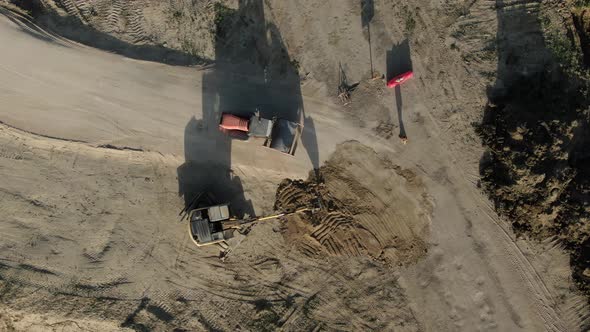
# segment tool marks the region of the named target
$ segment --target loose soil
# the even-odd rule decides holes
[[[357,142],[348,142],[340,145],[335,153],[318,172],[311,172],[309,180],[285,180],[279,186],[275,206],[277,210],[287,211],[310,206],[318,206],[319,199],[321,207],[317,212],[310,212],[286,218],[284,233],[288,242],[292,243],[309,256],[335,255],[348,257],[355,256],[365,256],[389,265],[405,265],[414,263],[428,251],[427,242],[432,206],[423,183],[411,170],[403,169],[369,148]]]

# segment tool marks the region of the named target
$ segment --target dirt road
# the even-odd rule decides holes
[[[405,124],[413,139],[407,147],[382,138],[369,128],[360,128],[335,105],[318,95],[313,81],[300,83],[300,97],[292,85],[277,80],[269,97],[274,107],[300,99],[309,125],[294,158],[245,142],[224,143],[215,126],[215,117],[229,98],[253,108],[257,87],[269,84],[260,75],[236,74],[232,67],[184,68],[132,60],[72,43],[30,28],[3,15],[0,19],[0,44],[7,45],[0,54],[0,146],[0,212],[8,218],[1,225],[0,283],[3,303],[15,310],[68,313],[71,319],[106,317],[122,327],[162,329],[172,326],[192,330],[259,330],[261,326],[293,330],[340,330],[463,331],[484,330],[566,331],[578,329],[586,309],[569,289],[566,258],[554,244],[542,255],[536,244],[515,240],[506,223],[498,218],[476,186],[478,160],[468,153],[460,154],[461,146],[452,146],[428,98],[434,87],[424,92],[415,80],[404,88],[404,112],[417,119]],[[342,142],[355,139],[420,177],[434,205],[429,226],[428,253],[416,264],[394,269],[361,257],[308,257],[283,239],[278,221],[256,226],[237,246],[225,263],[219,262],[217,248],[195,249],[187,238],[186,225],[175,222],[182,204],[179,166],[189,163],[221,165],[237,177],[254,214],[271,212],[277,185],[285,178],[306,178],[308,172],[328,159]],[[394,219],[395,195],[381,188],[373,193]],[[362,170],[378,167],[369,159],[346,158],[341,151],[338,159]],[[366,174],[369,186],[380,186],[378,174]],[[415,68],[427,67],[428,59],[415,59]],[[383,102],[395,106],[393,92]],[[223,101],[216,86],[224,85]]]
[[[203,100],[216,98],[217,90],[203,86],[203,77],[214,71],[223,77],[223,84],[236,91],[237,107],[242,104],[243,109],[250,110],[261,101],[253,102],[244,96],[256,94],[257,87],[265,83],[236,73],[230,68],[184,68],[142,62],[104,53],[69,42],[56,39],[51,35],[32,31],[23,25],[17,25],[3,16],[2,42],[14,45],[3,52],[1,97],[3,101],[2,121],[17,128],[43,135],[85,142],[95,145],[113,145],[181,155],[184,151],[185,130],[190,119],[203,119]],[[295,161],[261,147],[255,148],[239,143],[233,145],[232,156],[234,165],[272,166],[290,174],[296,169],[301,174],[311,167],[311,161],[306,156],[305,146],[300,147]],[[336,143],[342,140],[359,137],[342,134],[353,130],[341,130],[342,116],[333,111],[334,106],[313,99],[303,99],[308,116],[319,122],[324,130],[316,139],[322,141],[321,149],[310,146],[311,153],[319,153],[323,160],[333,151]],[[194,148],[205,158],[212,160],[224,152],[215,147],[216,125],[214,121],[203,125],[203,131],[190,138],[195,141]],[[280,81],[274,82],[273,98],[286,105],[293,99],[289,91],[282,90]],[[95,58],[97,63],[90,64],[84,59]],[[18,111],[24,101],[27,107]]]

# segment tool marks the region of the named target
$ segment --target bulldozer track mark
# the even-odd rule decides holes
[[[249,264],[245,266],[240,263],[239,269],[245,268],[248,269],[251,274],[250,275],[255,283],[253,282],[246,287],[262,287],[265,291],[276,292],[282,293],[284,295],[288,295],[292,293],[307,294],[309,290],[298,287],[294,285],[286,284],[279,280],[274,280],[269,277],[268,273],[262,271],[258,268],[254,266]],[[279,275],[281,277],[290,271],[281,269]],[[252,293],[258,293],[262,290],[258,290]]]
[[[335,255],[341,254],[336,246],[336,245],[333,239],[330,237],[321,243],[327,250],[330,254]]]
[[[519,246],[510,235],[510,231],[507,228],[507,223],[494,216],[493,208],[488,204],[483,202],[485,199],[480,192],[476,192],[473,187],[471,190],[480,203],[480,209],[493,223],[499,231],[498,236],[505,244],[504,249],[508,258],[525,282],[536,299],[535,306],[546,327],[549,327],[551,331],[566,331],[565,324],[556,313],[552,303],[556,303],[543,280],[538,272]],[[459,169],[464,172],[462,168]]]
[[[2,158],[14,160],[16,161],[25,159],[24,155],[22,153],[16,152],[9,152],[1,150],[0,151],[0,158]]]
[[[300,245],[300,249],[303,254],[307,256],[312,258],[319,257],[321,254],[321,247],[319,247],[313,244],[308,241],[303,241],[298,245]]]
[[[122,13],[125,8],[125,2],[122,0],[112,0],[111,4],[103,3],[103,7],[101,9],[105,14],[102,25],[104,30],[108,33],[119,32],[119,26],[121,18]]]
[[[177,254],[175,260],[174,259],[173,269],[177,270],[178,269],[179,269],[184,261],[182,261],[182,257],[183,257],[187,249],[187,244],[190,242],[187,234],[180,243],[178,249],[176,250]]]
[[[225,284],[215,280],[208,279],[204,282],[203,286],[207,286],[214,290],[218,291],[222,293],[234,295],[238,297],[243,300],[250,300],[254,299],[258,297],[268,297],[270,301],[270,299],[276,300],[276,297],[271,296],[274,294],[266,294],[260,295],[264,292],[270,292],[273,290],[265,290],[260,288],[259,285],[250,283],[240,285],[239,287],[233,286],[229,284]]]
[[[71,285],[64,284],[63,275],[47,270],[47,269],[29,264],[21,265],[23,264],[12,264],[6,260],[2,260],[6,263],[0,263],[0,279],[18,285],[39,288],[47,290],[51,292],[62,292],[71,288]],[[49,272],[48,274],[45,270]]]
[[[18,265],[18,268],[26,270],[33,272],[42,274],[55,276],[57,273],[45,268],[23,263],[22,263]]]
[[[81,18],[79,14],[79,12],[75,2],[73,1],[75,0],[59,0],[59,4],[64,8],[69,15],[79,18]]]
[[[277,202],[279,210],[283,207],[293,210],[305,206],[305,203],[301,204],[302,201],[305,201],[305,197],[308,193],[305,188],[301,186],[299,182],[292,181],[285,185],[281,184],[277,190]]]
[[[286,295],[295,293],[297,294],[304,295],[309,293],[309,289],[298,287],[295,285],[285,283],[281,281],[272,280],[267,274],[261,271],[253,265],[248,265],[247,267],[250,272],[252,277],[259,283],[265,287],[284,293]],[[293,270],[282,268],[280,276],[282,276],[290,273]],[[242,264],[236,264],[236,268],[243,268]]]
[[[257,261],[252,265],[258,268],[259,268],[262,266],[271,265],[273,266],[280,265],[280,260],[276,258],[270,257],[264,257]]]
[[[73,0],[76,7],[80,10],[89,10],[89,9],[91,6],[92,0]]]
[[[349,217],[342,214],[338,212],[330,213],[320,221],[320,225],[311,234],[312,237],[321,242],[323,238],[324,238],[337,228],[344,225],[348,225],[352,223]]]
[[[358,256],[366,254],[370,251],[365,244],[369,239],[374,238],[377,243],[381,243],[377,236],[360,224],[354,221],[353,217],[337,212],[332,212],[322,219],[319,226],[309,235],[316,241],[328,250],[331,255],[339,255],[347,257]]]
[[[207,279],[209,280],[204,280],[202,284],[195,284],[202,290],[221,297],[241,301],[253,301],[259,298],[265,298],[271,301],[278,301],[280,298],[273,289],[270,289],[261,287],[257,284],[243,284],[238,287],[229,284],[225,284],[215,280]]]
[[[360,183],[352,178],[354,176],[352,175],[345,176],[344,173],[336,176],[328,183],[329,192],[342,193],[340,196],[352,197],[345,201],[343,205],[344,209],[351,215],[367,212],[380,213],[387,204],[371,190],[365,187]],[[370,201],[373,205],[376,202],[381,203],[370,206],[366,203]]]
[[[224,326],[218,318],[219,316],[219,312],[223,310],[219,305],[209,307],[209,309],[199,313],[199,322],[205,326],[203,330],[210,331],[223,331],[233,329],[229,326]],[[214,310],[215,307],[217,307],[217,310]]]
[[[142,9],[134,6],[134,8],[131,8],[126,16],[129,30],[129,34],[133,39],[133,43],[139,43],[148,41],[149,39],[148,35],[145,30],[143,21],[144,19]]]
[[[581,330],[587,330],[590,326],[590,311],[588,310],[590,305],[588,304],[587,299],[582,296],[576,296],[571,298],[567,299],[567,303],[564,305],[564,309],[562,312],[563,317],[570,322],[570,327],[580,327]]]
[[[124,277],[120,277],[112,280],[93,284],[77,283],[73,285],[74,288],[79,290],[83,292],[91,292],[100,293],[111,289],[121,285],[133,283]]]
[[[108,252],[111,248],[110,244],[108,243],[102,247],[98,252],[93,252],[83,251],[82,256],[86,258],[90,263],[92,263],[96,264],[102,262],[104,257]]]

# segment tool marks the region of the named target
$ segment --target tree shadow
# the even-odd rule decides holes
[[[386,52],[386,67],[387,65],[386,81],[387,81],[396,76],[412,70],[412,64],[409,44],[409,40],[405,39],[400,43],[392,46],[392,48]],[[403,120],[403,103],[401,90],[401,86],[399,84],[395,89],[396,107],[400,130],[399,137],[403,139],[407,139],[407,136]]]
[[[374,16],[374,0],[362,0],[360,1],[361,5],[361,21],[362,27],[368,27],[370,24]]]
[[[242,181],[232,171],[232,142],[230,138],[219,131],[218,126],[222,112],[229,112],[238,115],[247,116],[255,112],[266,118],[277,117],[302,124],[304,117],[299,75],[288,53],[277,28],[265,20],[263,0],[240,0],[238,9],[230,9],[219,4],[215,6],[217,29],[215,44],[216,65],[204,74],[202,86],[202,119],[191,118],[187,125],[184,136],[185,163],[178,168],[179,195],[184,196],[185,204],[189,204],[199,192],[212,192],[218,200],[230,203],[233,211],[237,216],[254,215],[254,210],[251,202],[245,199]],[[305,121],[312,124],[310,128],[304,128],[304,142],[316,146],[313,122]],[[254,154],[257,149],[268,149],[257,142],[246,142]],[[309,147],[310,158],[317,164],[316,149]],[[278,155],[282,152],[271,150]]]
[[[571,228],[583,228],[578,223],[588,214],[582,209],[590,204],[590,196],[583,193],[590,185],[590,156],[587,152],[588,132],[588,118],[580,111],[588,107],[588,97],[581,92],[579,81],[562,70],[546,43],[538,10],[531,10],[529,2],[514,3],[496,0],[495,6],[498,20],[496,41],[498,57],[496,81],[487,91],[488,101],[481,124],[476,127],[486,151],[480,161],[480,174],[483,188],[493,202],[497,211],[511,219],[513,228],[517,234],[526,234],[536,237],[556,236],[564,239],[566,246],[574,252],[571,263],[574,279],[590,294],[590,278],[585,278],[582,274],[590,259],[584,257],[590,243],[579,245],[581,232],[574,236]],[[524,191],[514,184],[523,181],[523,175],[544,179]],[[556,215],[549,225],[543,225],[534,217],[536,211]],[[567,128],[578,127],[568,135]],[[559,157],[563,153],[568,156],[565,160]],[[550,204],[547,199],[555,195]],[[560,187],[559,193],[554,189]]]

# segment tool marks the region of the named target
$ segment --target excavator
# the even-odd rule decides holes
[[[218,204],[214,203],[215,199],[210,193],[199,193],[189,205],[180,212],[181,220],[188,219],[188,226],[189,236],[196,246],[201,247],[216,244],[220,245],[222,248],[227,249],[228,245],[226,241],[235,230],[243,234],[254,223],[275,219],[286,216],[306,212],[312,212],[318,209],[317,207],[308,207],[302,208],[292,211],[280,212],[272,215],[260,217],[246,217],[241,219],[233,217],[231,211],[229,203]]]

